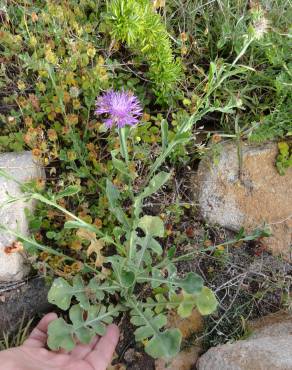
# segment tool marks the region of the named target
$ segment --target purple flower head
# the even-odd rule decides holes
[[[106,127],[110,128],[113,126],[118,126],[116,127],[121,128],[126,125],[130,125],[132,126],[138,123],[140,118],[142,115],[142,108],[138,98],[129,91],[125,92],[125,91],[116,92],[110,89],[101,96],[97,98],[95,114],[99,115],[102,114],[106,114],[107,117],[104,121]]]

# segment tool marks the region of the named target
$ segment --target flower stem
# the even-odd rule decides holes
[[[118,131],[120,140],[121,148],[121,153],[123,157],[124,158],[127,165],[129,164],[129,159],[127,145],[127,136],[126,132],[125,127],[121,127],[123,128],[119,128]]]

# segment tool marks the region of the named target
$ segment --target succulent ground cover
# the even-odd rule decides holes
[[[291,100],[291,31],[289,21],[292,3],[287,0],[261,1],[165,1],[132,0],[28,1],[2,1],[0,9],[1,66],[0,73],[0,151],[31,150],[35,158],[45,166],[47,179],[26,184],[24,191],[25,197],[38,200],[36,212],[28,215],[33,238],[25,240],[16,234],[31,255],[34,268],[51,280],[55,278],[48,299],[62,309],[69,310],[69,321],[59,318],[51,327],[50,347],[72,348],[75,338],[87,342],[94,333],[102,334],[105,324],[129,313],[136,328],[135,337],[152,357],[174,355],[179,349],[181,338],[177,329],[164,329],[167,310],[175,308],[181,316],[187,316],[194,307],[204,314],[211,314],[217,307],[215,295],[203,280],[196,263],[191,271],[178,268],[183,259],[198,258],[197,253],[204,253],[212,273],[214,258],[222,266],[227,266],[224,239],[217,243],[208,227],[201,227],[196,254],[189,250],[196,234],[196,211],[183,180],[204,154],[211,151],[215,160],[223,140],[249,141],[281,140],[277,167],[282,174],[291,164],[291,149],[288,139],[291,134],[291,114],[289,104]],[[247,237],[244,232],[233,239],[232,245],[263,237],[263,231]],[[247,312],[239,310],[234,319]],[[233,335],[227,332],[223,340]]]

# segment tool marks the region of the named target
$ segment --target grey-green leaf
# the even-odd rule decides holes
[[[135,276],[134,272],[130,271],[123,270],[121,273],[121,283],[122,283],[124,287],[128,288],[132,286],[133,285],[135,280]]]
[[[119,202],[121,197],[121,195],[119,191],[112,183],[112,182],[107,179],[106,182],[106,194],[109,202],[110,210],[124,227],[129,228],[129,222],[128,218],[122,209]]]
[[[195,300],[198,311],[203,315],[208,315],[212,313],[216,310],[218,303],[218,302],[212,290],[207,287],[204,286],[201,291],[200,293],[195,295]]]
[[[48,301],[53,304],[54,304],[63,310],[67,310],[70,306],[73,295],[74,294],[72,286],[63,278],[59,278],[55,279],[49,291],[48,296]]]
[[[54,304],[63,310],[67,310],[70,306],[71,302],[73,296],[76,296],[77,300],[79,301],[82,308],[87,309],[89,306],[89,301],[87,296],[85,290],[84,284],[80,276],[75,276],[73,280],[73,285],[71,285],[63,278],[59,278],[55,279],[49,291],[48,296],[48,301],[53,304]]]
[[[77,337],[80,342],[85,344],[89,344],[93,337],[95,333],[91,328],[85,326],[84,323],[84,319],[83,314],[84,316],[84,312],[82,309],[79,305],[75,305],[73,306],[72,306],[69,312],[70,319],[73,323],[74,333]]]
[[[148,186],[144,189],[142,193],[139,197],[142,199],[147,197],[157,192],[169,179],[171,175],[172,174],[162,171],[153,177],[150,181]]]
[[[163,250],[159,242],[153,238],[152,237],[149,243],[149,248],[150,248],[158,255],[162,255]]]
[[[73,339],[73,327],[65,322],[63,318],[58,318],[50,323],[48,327],[48,338],[47,343],[49,348],[52,350],[56,351],[62,348],[68,351],[70,351],[74,348],[75,344],[74,340]]]
[[[145,349],[146,353],[147,353],[154,358],[161,358],[159,357],[169,358],[173,357],[178,354],[180,350],[182,335],[179,329],[169,329],[159,334],[159,336],[155,336],[146,344]]]
[[[164,357],[169,358],[174,356],[180,351],[181,337],[181,332],[177,329],[168,329],[162,332],[161,330],[166,324],[167,320],[164,314],[157,314],[149,308],[144,309],[137,303],[133,302],[133,309],[131,312],[131,322],[138,327],[135,332],[135,337],[137,341],[144,340],[149,338],[149,342],[145,345],[145,351],[154,358]]]
[[[203,286],[203,279],[197,274],[193,272],[191,272],[187,274],[185,278],[181,280],[180,285],[180,286],[185,292],[189,294],[198,293],[202,290]]]
[[[145,233],[146,234],[150,235],[153,237],[163,237],[164,233],[164,226],[163,222],[159,217],[155,216],[151,216],[145,215],[140,219],[138,223],[138,227],[142,229]]]
[[[124,310],[124,307],[119,305],[115,306],[111,305],[107,307],[101,304],[90,306],[88,310],[84,310],[77,304],[72,306],[69,312],[69,316],[71,320],[72,325],[66,323],[62,317],[50,323],[48,330],[48,345],[53,350],[58,350],[61,348],[68,350],[72,350],[76,344],[73,338],[77,338],[81,343],[88,344],[92,339],[95,334],[104,335],[106,330],[106,325],[112,323],[113,317],[117,317],[120,311]]]
[[[65,197],[71,196],[77,194],[80,190],[80,186],[74,185],[70,185],[64,190],[58,193],[55,197],[56,200],[58,200]]]

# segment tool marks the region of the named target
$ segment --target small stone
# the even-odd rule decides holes
[[[136,349],[132,348],[130,348],[125,352],[124,356],[124,360],[128,363],[131,363],[135,361],[137,361],[137,359],[141,357],[141,354],[138,352],[134,350]]]
[[[182,351],[172,359],[159,359],[155,361],[155,370],[191,370],[196,363],[201,352],[201,347],[199,346],[192,346]]]
[[[15,197],[19,197],[23,196],[19,186],[15,181],[0,177],[0,220],[1,224],[8,228],[17,232],[24,236],[28,236],[28,223],[24,211],[27,207],[31,212],[33,208],[33,202],[25,202],[22,200],[3,206],[1,206],[8,200],[9,196]],[[19,248],[13,248],[16,238],[8,233],[1,231],[0,234],[0,282],[16,281],[23,279],[28,273],[30,268],[24,252],[19,250]],[[24,183],[35,178],[44,178],[44,173],[40,166],[34,162],[31,152],[23,152],[21,153],[5,153],[0,155],[0,169],[5,171],[20,183]],[[9,250],[15,251],[12,253],[5,253]]]
[[[196,185],[195,193],[198,198],[200,213],[208,223],[218,225],[237,232],[243,226],[248,233],[255,229],[261,227],[266,223],[272,231],[272,236],[263,241],[274,255],[281,255],[289,260],[291,259],[292,213],[292,168],[288,169],[283,177],[276,170],[275,163],[278,152],[277,143],[269,143],[262,145],[254,145],[242,144],[242,167],[239,166],[238,149],[237,144],[229,142],[220,146],[221,150],[216,161],[210,156],[201,161],[195,181]]]

